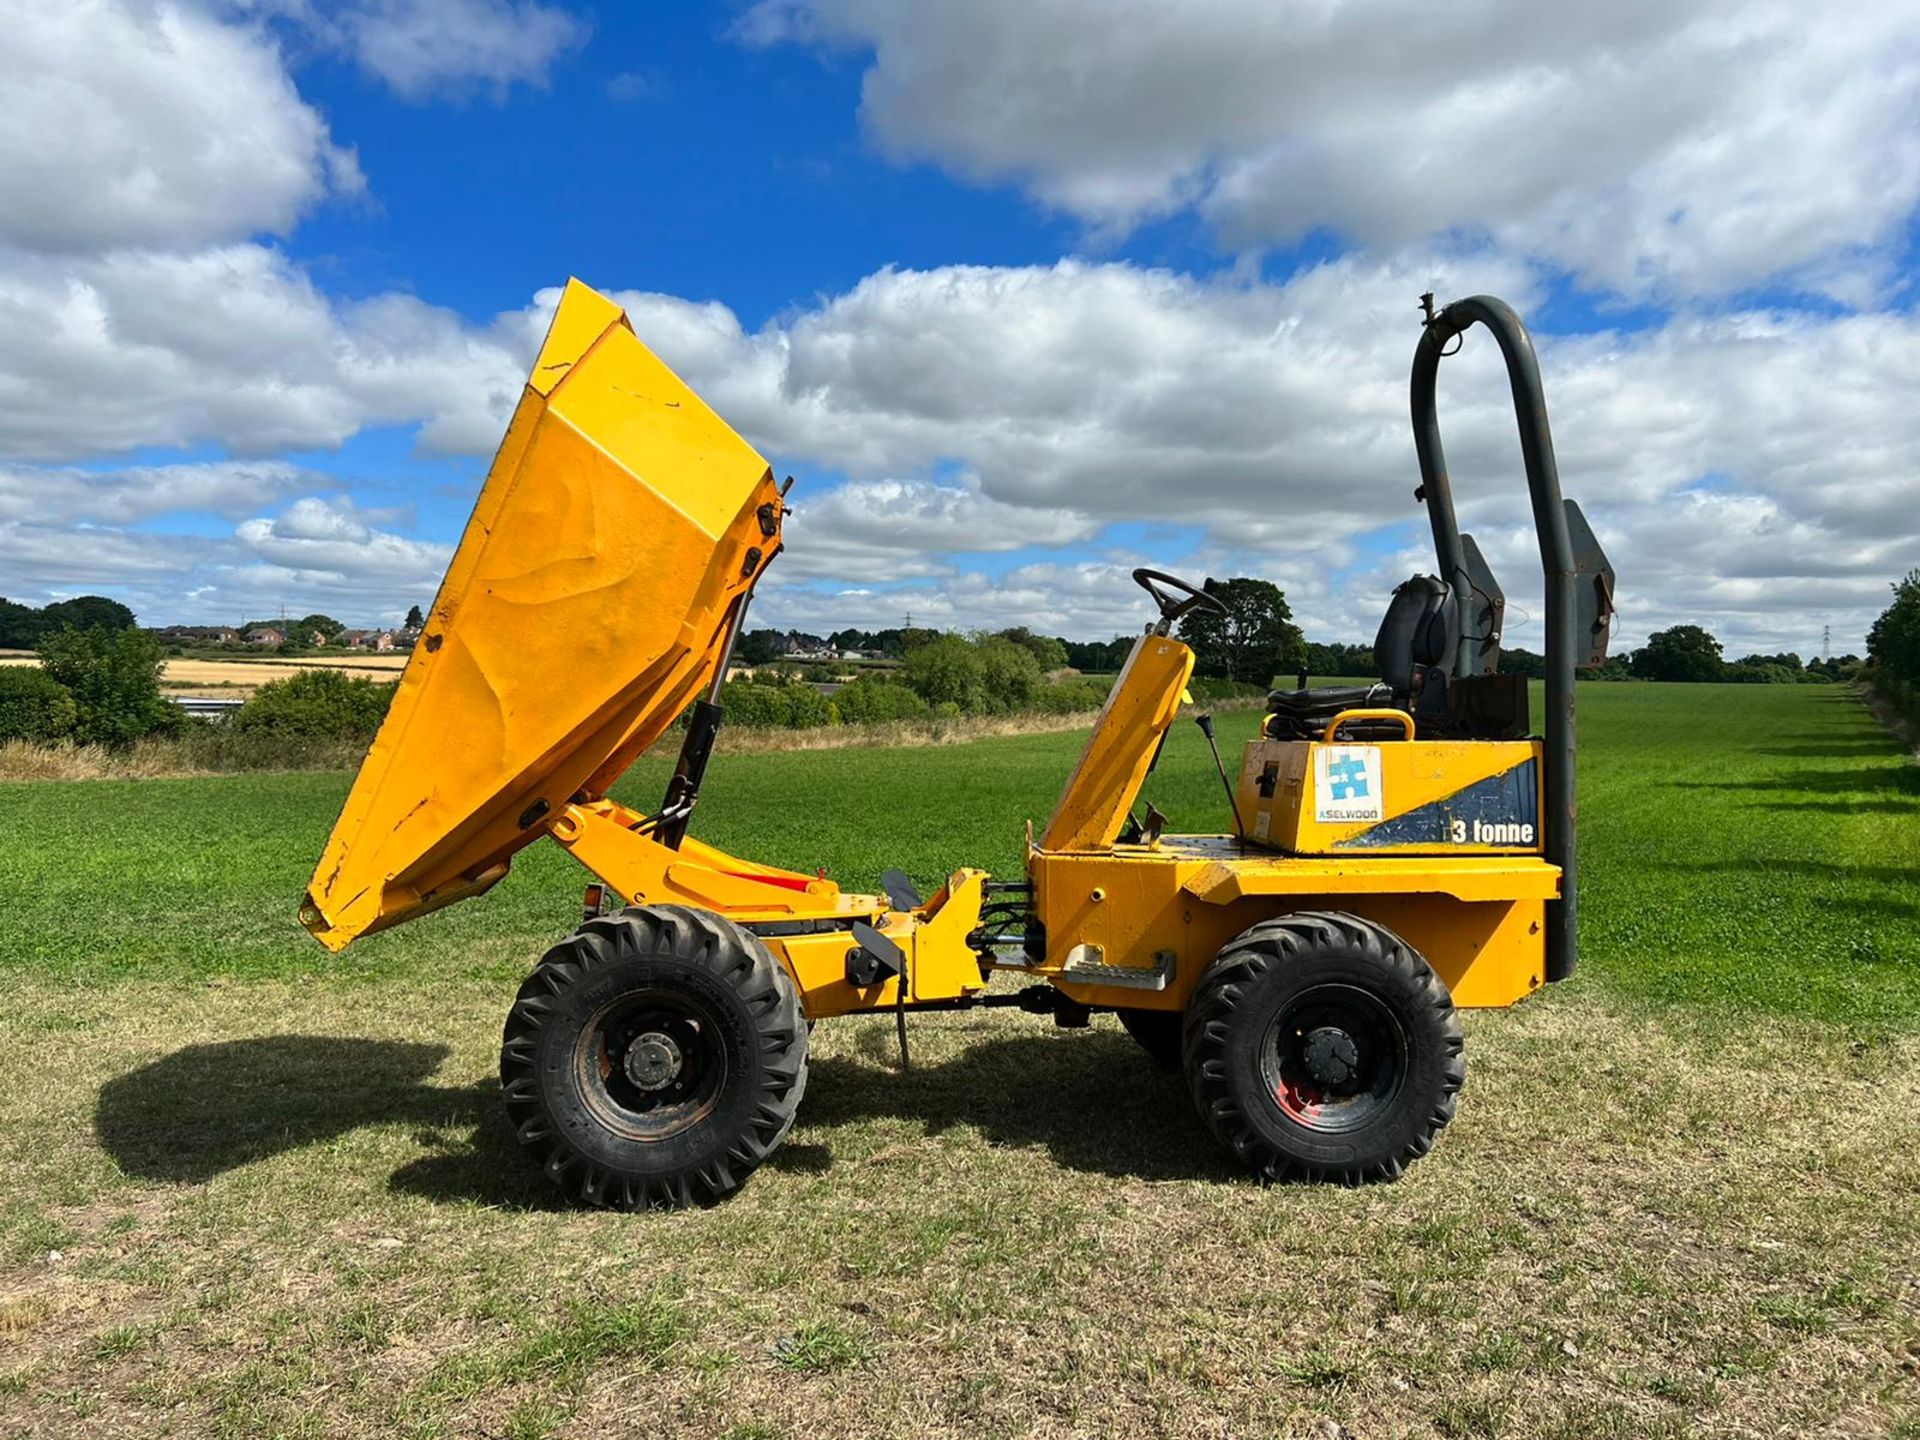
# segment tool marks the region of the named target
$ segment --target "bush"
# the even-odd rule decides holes
[[[387,713],[396,685],[349,677],[337,671],[316,668],[264,685],[234,715],[231,724],[238,733],[306,738],[370,739]]]
[[[910,650],[906,655],[904,670],[906,681],[920,697],[936,710],[945,705],[953,705],[955,714],[977,711],[984,707],[986,696],[984,669],[979,650],[961,635],[941,634]]]
[[[928,705],[918,694],[903,683],[869,674],[862,676],[836,692],[832,700],[843,723],[880,723],[921,719],[928,715]]]
[[[816,728],[834,723],[833,706],[825,695],[811,684],[803,682],[789,686],[787,700],[789,711],[788,726],[795,729]]]
[[[1070,667],[1067,643],[1061,638],[1035,635],[1028,627],[1022,626],[996,632],[999,637],[1021,646],[1033,654],[1043,672],[1051,672]]]
[[[48,742],[64,738],[72,732],[77,719],[77,707],[71,694],[57,681],[37,667],[25,665],[0,666],[0,740],[20,740]]]
[[[1095,682],[1082,679],[1059,682],[1045,687],[1036,695],[1036,709],[1043,713],[1054,714],[1069,714],[1097,710],[1105,703],[1109,691],[1108,687]]]
[[[788,686],[740,680],[728,682],[723,688],[720,701],[728,723],[752,728],[785,728],[789,723],[791,708],[787,699]]]
[[[985,708],[996,713],[1020,712],[1033,708],[1036,696],[1045,686],[1044,672],[1033,650],[999,635],[979,638],[974,647],[979,659]]]
[[[834,708],[822,693],[811,685],[798,681],[770,684],[753,681],[732,681],[723,687],[721,704],[729,723],[753,728],[815,728],[834,723]]]
[[[184,713],[161,694],[158,678],[164,659],[160,644],[150,635],[137,629],[65,629],[42,639],[39,645],[43,671],[72,696],[76,711],[71,737],[79,743],[123,747],[146,735],[179,730],[185,723]]]

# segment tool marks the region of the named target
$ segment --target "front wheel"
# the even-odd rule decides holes
[[[807,1031],[791,979],[758,939],[715,914],[659,905],[590,920],[546,956],[523,984],[505,1025],[500,1073],[508,1114],[522,1144],[537,1156],[551,1179],[587,1203],[619,1209],[678,1207],[721,1198],[739,1187],[782,1141],[792,1125],[807,1076]]]
[[[1223,948],[1188,1002],[1184,1032],[1184,1065],[1196,1105],[1216,1136],[1263,1177],[1356,1183],[1392,1179],[1428,1150],[1453,1113],[1464,1075],[1463,1034],[1447,988],[1418,954],[1388,930],[1353,915],[1305,911],[1256,925]]]

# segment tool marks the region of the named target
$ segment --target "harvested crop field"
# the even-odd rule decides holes
[[[273,680],[283,679],[309,669],[330,669],[358,678],[386,681],[397,680],[408,658],[402,654],[359,654],[340,657],[279,657],[255,660],[168,659],[160,676],[163,688],[177,694],[244,695]]]
[[[402,653],[347,652],[337,656],[264,656],[257,658],[170,658],[164,662],[161,675],[162,688],[171,694],[242,698],[264,684],[314,668],[335,670],[351,676],[382,681],[397,680],[409,657]],[[38,664],[37,658],[30,652],[0,652],[0,664]]]
[[[1920,1436],[1920,769],[1838,688],[1761,688],[1583,687],[1586,962],[1578,978],[1510,1012],[1468,1016],[1468,1090],[1440,1146],[1398,1185],[1353,1191],[1248,1184],[1199,1129],[1179,1080],[1156,1071],[1106,1016],[1081,1033],[1006,1012],[916,1019],[914,1071],[898,1074],[889,1020],[822,1024],[799,1127],[735,1200],[687,1215],[619,1216],[564,1210],[516,1154],[493,1080],[500,1017],[528,964],[576,918],[581,870],[543,846],[491,895],[325,958],[291,916],[347,777],[325,774],[0,785],[12,838],[0,852],[0,1164],[0,1428],[32,1434],[677,1435]],[[1038,733],[936,749],[727,754],[717,763],[695,829],[745,853],[866,883],[895,863],[924,885],[959,862],[1014,868],[1022,819],[1045,817],[1079,737]],[[1222,805],[1201,738],[1183,723],[1149,789],[1177,828],[1218,828]],[[670,760],[647,759],[627,788],[655,795]],[[1220,726],[1235,745],[1254,722],[1236,714]]]

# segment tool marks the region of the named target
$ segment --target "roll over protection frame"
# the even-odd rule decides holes
[[[1566,508],[1561,491],[1542,386],[1533,345],[1521,319],[1503,300],[1483,295],[1457,300],[1434,313],[1431,294],[1421,297],[1427,318],[1411,372],[1411,411],[1421,482],[1442,577],[1462,601],[1472,593],[1466,554],[1456,517],[1436,413],[1436,372],[1449,344],[1478,322],[1486,326],[1498,342],[1507,367],[1544,573],[1548,725],[1544,739],[1544,857],[1561,869],[1561,898],[1546,907],[1545,979],[1556,982],[1575,971],[1578,949],[1577,915],[1575,659],[1577,644],[1577,576]],[[1457,652],[1449,675],[1462,661]]]

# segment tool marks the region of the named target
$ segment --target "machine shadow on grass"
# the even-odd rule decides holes
[[[399,1124],[419,1127],[422,1144],[442,1146],[442,1131],[500,1132],[488,1149],[512,1150],[515,1145],[500,1112],[498,1086],[490,1081],[451,1088],[427,1083],[450,1052],[445,1045],[335,1036],[292,1035],[191,1045],[104,1084],[96,1103],[95,1128],[101,1146],[129,1178],[150,1182],[199,1184],[251,1163],[333,1140],[366,1126]],[[536,1174],[501,1166],[496,1156],[487,1201],[521,1207],[544,1206],[557,1199]],[[439,1155],[403,1168],[441,1162]]]
[[[834,1130],[874,1118],[890,1118],[922,1126],[931,1137],[961,1126],[976,1129],[991,1146],[1046,1148],[1053,1162],[1071,1170],[1114,1177],[1159,1180],[1227,1178],[1241,1173],[1201,1126],[1183,1078],[1161,1071],[1128,1038],[1113,1032],[1024,1035],[978,1040],[953,1057],[929,1065],[917,1060],[904,1076],[890,1047],[891,1036],[873,1028],[864,1034],[869,1063],[835,1056],[814,1063],[794,1134],[803,1140],[823,1140],[831,1150]]]
[[[1767,756],[1830,760],[1838,758],[1873,759],[1899,754],[1899,746],[1893,738],[1883,732],[1873,734],[1823,737],[1811,734],[1785,737],[1778,743],[1751,747],[1748,753]]]
[[[1771,809],[1815,811],[1839,814],[1878,813],[1920,815],[1920,765],[1908,764],[1869,768],[1789,770],[1754,779],[1681,780],[1669,782],[1675,789],[1752,792],[1751,806]]]
[[[99,1144],[129,1178],[150,1183],[201,1184],[247,1164],[332,1141],[368,1125],[412,1125],[431,1152],[402,1166],[389,1179],[393,1189],[432,1200],[546,1210],[567,1204],[522,1153],[505,1119],[495,1081],[446,1088],[429,1082],[450,1051],[440,1044],[308,1035],[263,1037],[189,1046],[106,1082],[98,1095],[95,1122]],[[921,1125],[931,1137],[963,1125],[975,1128],[993,1145],[1046,1148],[1056,1163],[1085,1172],[1150,1179],[1219,1178],[1231,1170],[1196,1122],[1182,1081],[1155,1069],[1126,1038],[1098,1032],[1081,1037],[1019,1036],[980,1040],[953,1057],[900,1074],[881,1042],[860,1046],[868,1060],[834,1056],[814,1061],[795,1131],[768,1164],[775,1171],[822,1173],[835,1164],[835,1131],[882,1116]]]

